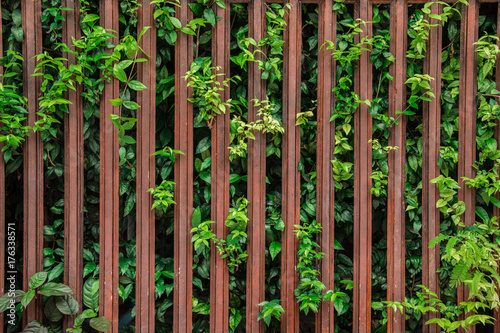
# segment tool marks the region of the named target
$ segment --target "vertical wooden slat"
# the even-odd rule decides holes
[[[500,90],[500,58],[497,54],[495,69],[496,90]],[[494,314],[495,322],[494,329],[494,333],[500,333],[500,311],[495,309]],[[494,137],[498,144],[500,141],[500,123],[497,119],[495,129],[494,127],[495,132]],[[500,208],[495,205],[493,207],[493,215],[500,219]],[[500,22],[500,3],[497,6],[497,27],[499,26]],[[500,33],[500,29],[497,28],[497,36],[499,40],[497,40],[497,45],[500,46]],[[495,197],[500,200],[500,194],[496,192]],[[497,269],[500,274],[500,265]],[[500,102],[500,100],[497,99],[497,102]]]
[[[332,92],[335,82],[335,63],[331,50],[327,50],[326,46],[320,47],[327,41],[336,41],[336,15],[332,10],[333,0],[325,0],[319,4],[319,40],[318,44],[320,48],[318,56],[318,91],[317,140],[317,220],[323,228],[318,240],[322,250],[325,254],[320,263],[321,280],[325,285],[327,290],[334,290],[334,198],[335,192],[332,168],[330,160],[332,159],[335,142],[335,122],[330,120],[334,106],[334,97]],[[321,302],[319,310],[316,316],[316,333],[334,332],[334,304],[330,301]]]
[[[406,126],[405,116],[401,115],[397,123],[392,126],[389,138],[389,146],[398,147],[398,149],[391,151],[388,156],[389,173],[388,182],[387,217],[387,300],[392,301],[403,302],[405,298],[405,194],[406,162],[405,158]],[[390,25],[391,35],[390,50],[396,59],[389,70],[394,79],[390,81],[389,98],[389,117],[398,118],[397,111],[403,111],[406,106],[406,43],[407,9],[406,0],[393,0],[391,7],[391,20]],[[405,328],[404,314],[390,310],[388,313],[387,332],[404,332]]]
[[[361,104],[354,118],[355,125],[354,132],[355,148],[354,157],[354,278],[353,305],[354,309],[353,324],[353,332],[370,332],[371,328],[371,274],[372,260],[371,256],[372,246],[372,210],[371,187],[372,159],[372,149],[369,141],[372,136],[372,119],[369,113],[369,107],[365,104]],[[355,91],[361,100],[372,99],[372,68],[368,52],[363,52],[360,57],[358,66],[355,73]],[[370,22],[372,18],[372,7],[369,0],[360,0],[355,6],[355,17],[360,18],[366,22]],[[371,36],[371,24],[367,23],[367,25],[360,27],[364,30],[358,35],[358,39]]]
[[[286,28],[284,35],[284,64],[283,87],[283,120],[284,124],[283,147],[282,197],[283,203],[282,215],[285,226],[282,236],[281,294],[282,306],[285,311],[281,320],[281,332],[299,332],[299,310],[297,301],[293,292],[298,284],[298,275],[296,271],[298,242],[294,230],[294,224],[300,224],[300,175],[298,169],[298,165],[300,158],[300,129],[296,124],[296,115],[300,110],[300,98],[301,94],[300,85],[301,79],[300,66],[302,37],[301,24],[301,3],[297,0],[292,0]]]
[[[119,159],[118,152],[119,148],[118,131],[110,119],[110,115],[118,113],[118,108],[112,106],[109,100],[119,98],[119,81],[112,77],[110,82],[105,83],[100,102],[100,228],[99,289],[99,309],[100,315],[110,319],[113,325],[108,332],[118,333],[119,303],[118,287],[119,275]],[[105,29],[110,29],[119,32],[118,9],[118,3],[113,0],[100,0],[101,24]],[[111,42],[117,43],[116,37]]]
[[[429,102],[423,102],[423,138],[422,173],[422,278],[422,283],[439,296],[440,292],[439,275],[437,271],[440,266],[440,249],[439,244],[430,249],[428,246],[429,242],[440,234],[440,210],[435,206],[439,198],[439,191],[436,185],[429,182],[440,175],[438,160],[440,155],[441,109],[441,55],[442,51],[441,47],[434,47],[442,45],[442,35],[443,29],[441,23],[430,30],[427,45],[427,54],[424,60],[424,73],[435,79],[430,82],[432,92],[437,96]],[[423,333],[438,333],[442,330],[437,324],[423,325]],[[433,4],[432,9],[432,14],[439,15],[442,9],[440,4]],[[432,312],[424,315],[425,322],[440,315]],[[430,23],[438,23],[433,18]]]
[[[74,296],[82,308],[83,264],[83,231],[84,189],[83,185],[84,177],[83,102],[81,95],[82,88],[78,83],[75,90],[68,90],[67,99],[73,104],[68,104],[68,114],[65,114],[64,123],[65,140],[64,145],[65,166],[64,189],[64,229],[65,233],[64,242],[65,260],[64,281],[74,292]],[[62,24],[63,34],[63,40],[68,46],[72,46],[72,37],[79,39],[81,35],[79,23],[79,1],[71,0],[64,0],[63,7],[75,9],[70,11],[62,11],[65,19]],[[64,55],[68,60],[68,65],[76,64],[77,60],[74,54],[68,52]],[[73,327],[74,317],[66,316],[64,324],[66,328]]]
[[[151,0],[140,0],[138,14],[138,34],[142,31],[144,27],[150,27],[140,40],[140,46],[149,57],[148,62],[138,63],[138,80],[146,85],[147,89],[137,93],[138,104],[142,106],[137,115],[138,119],[137,126],[137,169],[136,212],[137,248],[136,265],[137,269],[136,310],[136,331],[141,332],[147,332],[154,333],[155,327],[155,211],[151,209],[152,203],[152,197],[147,189],[155,187],[155,157],[151,154],[155,153],[156,83],[156,24],[153,16],[154,8],[151,4]]]
[[[26,138],[23,157],[24,171],[23,179],[24,183],[24,245],[23,289],[27,290],[30,277],[34,274],[43,270],[43,234],[44,216],[43,212],[44,178],[43,145],[39,132],[31,134]],[[41,53],[42,47],[41,0],[22,1],[22,23],[24,35],[23,50],[23,70],[24,94],[28,101],[27,125],[32,127],[37,119],[38,99],[40,92],[41,76],[33,77],[36,65],[35,55]],[[41,301],[30,302],[23,315],[24,325],[36,319],[41,319]]]
[[[5,292],[5,257],[6,245],[5,240],[6,233],[5,224],[5,168],[4,155],[2,150],[4,146],[3,147],[3,142],[0,146],[0,295],[3,295]],[[3,44],[2,11],[2,5],[0,0],[0,57],[4,57],[3,50]],[[4,333],[4,313],[0,313],[0,333]],[[0,65],[0,74],[3,74],[3,66]]]
[[[230,111],[226,109],[225,113],[216,116],[211,129],[212,136],[211,203],[211,217],[214,222],[214,232],[218,239],[227,237],[228,229],[225,224],[229,211],[229,177],[230,173],[229,164],[229,133]],[[211,244],[210,295],[210,332],[227,332],[229,327],[229,272],[226,260],[221,258],[214,243]],[[225,75],[218,76],[218,80],[221,84],[224,79],[230,76],[229,58],[230,54],[229,40],[230,34],[230,4],[225,0],[226,9],[215,6],[215,15],[221,18],[213,29],[212,52],[213,66],[220,67],[219,74],[224,73]],[[220,92],[220,98],[224,101],[230,98],[229,88],[225,86],[225,90]]]
[[[475,221],[475,190],[466,186],[466,184],[461,177],[475,178],[475,172],[473,166],[475,160],[476,146],[476,104],[477,82],[476,74],[477,70],[477,57],[473,43],[477,40],[477,28],[479,5],[477,0],[469,0],[469,6],[462,5],[461,43],[460,68],[459,122],[458,183],[461,188],[458,191],[458,200],[465,203],[466,209],[462,221],[468,226],[472,225]],[[468,288],[463,284],[458,287],[457,294],[457,302],[459,303],[468,300]],[[470,332],[475,333],[475,327],[472,327]],[[458,332],[465,332],[460,328]]]
[[[193,201],[193,105],[186,100],[192,95],[191,89],[188,89],[186,81],[182,78],[190,68],[190,64],[193,58],[193,44],[192,37],[179,31],[175,51],[175,126],[174,135],[175,149],[182,151],[185,155],[177,155],[175,162],[175,191],[174,196],[176,204],[174,208],[174,323],[173,331],[181,333],[192,331],[192,248],[190,229],[192,225]],[[191,18],[191,12],[187,4],[188,0],[183,0],[180,7],[176,7],[176,16],[181,22],[184,27]]]
[[[246,332],[264,332],[264,321],[257,318],[261,307],[257,305],[265,300],[265,228],[266,218],[265,213],[266,191],[266,135],[258,131],[254,131],[255,140],[248,140],[248,215],[249,219],[248,228],[247,286],[246,291]],[[266,90],[265,83],[261,78],[261,73],[256,62],[248,62],[248,121],[253,122],[257,120],[258,107],[254,107],[250,99],[266,100]],[[258,41],[265,37],[267,27],[266,22],[264,4],[262,0],[255,0],[249,4],[249,36]],[[262,60],[262,54],[256,53],[257,60]]]

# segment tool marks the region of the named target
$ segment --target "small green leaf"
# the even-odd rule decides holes
[[[488,214],[485,209],[477,205],[475,211],[478,216],[482,219],[484,223],[488,223],[489,222],[489,218]]]
[[[122,99],[120,98],[116,98],[118,99],[110,99],[111,104],[114,106],[120,106],[122,103]]]
[[[47,279],[48,273],[46,272],[38,272],[33,275],[29,282],[29,286],[32,290],[33,289],[40,287]]]
[[[119,67],[120,66],[115,65],[113,68],[113,74],[115,78],[116,78],[122,82],[126,82],[127,80],[127,76],[124,70]]]
[[[32,289],[27,292],[26,293],[21,300],[21,305],[22,303],[23,307],[27,307],[28,305],[34,297],[35,295],[35,290]]]
[[[124,101],[123,104],[123,106],[131,110],[135,110],[141,107],[140,106],[138,103],[131,101]]]
[[[99,15],[95,14],[87,14],[82,21],[82,23],[92,22],[98,20],[99,20]]]
[[[274,261],[274,259],[281,251],[281,243],[276,241],[275,241],[271,243],[269,249],[272,258]]]
[[[136,80],[131,80],[129,83],[129,87],[134,90],[137,91],[141,91],[147,89],[147,87],[142,83]]]

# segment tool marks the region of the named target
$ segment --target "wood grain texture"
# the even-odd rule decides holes
[[[65,253],[64,268],[64,281],[74,292],[74,296],[80,307],[80,313],[83,306],[82,300],[83,294],[83,274],[84,200],[84,151],[83,128],[83,107],[82,88],[81,84],[76,84],[76,90],[68,90],[67,97],[72,104],[68,104],[68,111],[64,119],[64,154],[65,158],[64,183],[64,249]],[[71,47],[73,38],[77,39],[81,37],[80,25],[79,0],[63,0],[62,6],[73,10],[63,11],[64,19],[62,26],[64,43]],[[68,65],[76,64],[77,60],[75,55],[69,52],[63,55],[68,61]],[[75,319],[70,316],[65,316],[64,323],[65,329],[73,326]]]
[[[394,79],[389,84],[389,116],[398,119],[398,124],[394,124],[390,130],[389,141],[389,146],[399,148],[388,153],[388,164],[389,170],[387,198],[387,300],[401,302],[405,301],[405,196],[406,174],[406,117],[402,115],[398,116],[397,112],[406,109],[406,55],[407,45],[406,41],[407,31],[407,6],[405,0],[396,0],[391,4],[390,41],[390,51],[396,59],[390,68],[391,75]],[[387,332],[397,333],[405,331],[405,322],[404,315],[399,311],[388,310]]]
[[[138,80],[148,88],[137,93],[137,101],[141,107],[137,115],[137,160],[136,199],[136,273],[136,332],[155,333],[155,241],[156,237],[155,230],[155,210],[151,209],[153,201],[152,195],[147,190],[155,187],[155,159],[153,154],[155,150],[156,118],[156,26],[153,15],[155,7],[151,4],[151,0],[141,0],[138,12],[138,35],[145,27],[149,27],[140,40],[139,45],[149,57],[147,62],[138,63]]]
[[[43,237],[44,215],[44,177],[43,144],[39,132],[35,133],[31,132],[24,144],[23,164],[24,168],[23,180],[24,184],[24,243],[23,256],[24,263],[23,272],[23,289],[27,291],[29,280],[34,274],[43,270]],[[33,126],[38,117],[38,100],[40,96],[41,76],[35,77],[31,75],[35,72],[36,62],[35,55],[41,53],[42,47],[41,0],[22,1],[22,25],[25,39],[23,43],[23,71],[24,93],[28,103],[28,112],[26,122],[27,126]],[[42,316],[41,300],[36,300],[35,302],[31,302],[23,313],[23,326],[36,319],[40,320]]]
[[[109,101],[111,99],[119,98],[119,81],[113,77],[110,81],[105,83],[100,102],[100,235],[99,272],[99,315],[104,316],[113,323],[108,333],[118,333],[119,307],[119,296],[118,292],[119,284],[119,164],[119,148],[118,131],[110,119],[110,114],[118,114],[118,107],[113,107]],[[118,11],[118,2],[111,0],[100,0],[100,12],[107,15],[101,15],[101,24],[104,28],[119,31]],[[117,43],[117,39],[113,39],[112,43]]]
[[[281,332],[299,333],[299,307],[293,291],[298,286],[299,278],[296,270],[298,241],[294,232],[294,225],[300,223],[300,175],[298,169],[298,165],[300,158],[300,129],[296,124],[296,115],[300,110],[301,103],[300,99],[301,93],[300,88],[301,76],[300,67],[302,34],[301,27],[301,14],[302,8],[298,0],[290,0],[291,8],[287,20],[287,28],[284,33],[284,41],[283,106],[283,120],[284,130],[283,139],[282,204],[282,215],[285,226],[282,236],[281,267],[281,304],[284,310],[281,320]]]
[[[193,105],[187,100],[192,94],[192,89],[188,89],[186,80],[182,78],[189,69],[193,58],[193,37],[178,31],[178,38],[176,42],[175,53],[175,120],[174,141],[175,149],[181,151],[185,154],[177,155],[175,160],[174,173],[175,184],[174,201],[177,203],[174,208],[174,328],[174,332],[184,333],[192,331],[192,282],[193,250],[190,231],[192,226],[193,198]],[[183,0],[180,7],[176,7],[176,16],[181,22],[184,27],[191,18],[191,12],[187,4],[187,0]]]
[[[266,198],[266,134],[259,131],[254,131],[255,140],[248,140],[248,187],[247,196],[249,201],[248,210],[248,242],[246,304],[246,331],[263,333],[265,328],[263,320],[257,320],[261,308],[258,304],[265,300],[265,232],[266,216],[265,212]],[[248,113],[248,121],[253,122],[257,120],[258,107],[254,107],[251,99],[265,100],[267,97],[265,81],[261,79],[261,71],[256,62],[249,62],[248,67],[248,98],[249,102]],[[254,0],[249,6],[249,36],[258,41],[265,37],[266,33],[265,3],[261,0]],[[260,60],[264,57],[257,52],[256,59]]]
[[[438,24],[430,30],[426,57],[424,59],[424,73],[435,79],[430,82],[432,92],[438,97],[423,103],[423,122],[422,183],[422,244],[429,244],[431,240],[438,236],[440,232],[440,210],[435,206],[440,197],[437,185],[429,182],[440,175],[440,170],[438,164],[440,153],[441,127],[441,103],[440,99],[441,91],[441,47],[431,47],[435,45],[442,45],[442,36],[443,30],[442,25]],[[439,244],[431,248],[422,245],[422,284],[440,296],[440,287],[438,270],[440,266],[440,248]],[[423,333],[438,333],[442,330],[437,324],[423,325]],[[435,3],[432,7],[432,13],[438,15],[442,12],[441,5]],[[429,313],[424,315],[424,321],[439,317],[438,313]],[[435,19],[431,19],[431,23],[435,23]]]
[[[372,136],[372,118],[369,112],[369,107],[365,104],[361,104],[354,116],[354,243],[354,266],[353,333],[371,332],[371,297],[372,237],[372,205],[371,190],[372,184],[371,180],[372,168],[372,148],[369,142]],[[372,100],[372,67],[368,52],[363,52],[360,57],[359,64],[355,72],[355,91],[361,100]],[[372,4],[367,0],[360,0],[355,6],[355,16],[369,23],[372,19]],[[372,35],[371,24],[367,24],[357,38],[369,37]]]
[[[317,220],[323,228],[318,238],[321,250],[325,255],[319,262],[321,275],[320,279],[324,284],[327,290],[334,290],[334,245],[335,241],[334,214],[334,202],[335,190],[331,162],[335,145],[335,122],[330,120],[334,107],[334,97],[332,91],[335,84],[335,62],[331,50],[327,50],[326,46],[320,47],[327,41],[336,42],[336,15],[331,9],[333,5],[333,0],[326,0],[319,5],[319,24],[318,81],[317,146]],[[316,333],[323,333],[334,332],[334,317],[335,311],[334,304],[330,301],[325,301],[320,304],[319,310],[316,316]]]

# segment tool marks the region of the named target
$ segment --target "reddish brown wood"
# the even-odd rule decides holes
[[[300,87],[301,78],[300,67],[302,34],[301,27],[301,15],[302,9],[298,0],[290,1],[291,7],[287,21],[287,28],[284,34],[284,64],[283,87],[283,121],[284,125],[283,146],[283,178],[282,182],[283,202],[282,216],[285,226],[282,236],[281,296],[282,306],[285,312],[281,319],[281,332],[299,332],[299,310],[297,301],[294,294],[294,290],[298,284],[298,275],[296,271],[298,242],[294,230],[294,224],[300,224],[300,175],[298,169],[298,165],[300,158],[300,129],[296,124],[296,115],[300,110],[300,98],[301,94]]]
[[[64,226],[65,235],[64,242],[65,260],[64,281],[74,291],[74,295],[82,310],[83,263],[83,230],[84,222],[83,215],[84,189],[83,185],[84,173],[83,108],[82,87],[78,83],[75,90],[68,90],[67,97],[72,104],[68,105],[68,114],[65,114],[64,123],[65,138],[64,145],[65,165],[64,190],[64,207],[65,211]],[[71,0],[65,0],[62,5],[67,8],[74,8],[70,11],[62,11],[65,19],[62,24],[63,32],[63,40],[68,46],[72,46],[72,38],[80,39],[81,34],[79,24],[79,1]],[[64,55],[68,60],[68,65],[76,64],[77,60],[74,54],[68,52]],[[73,326],[74,320],[71,316],[66,316],[64,324],[66,329]]]
[[[398,111],[403,111],[406,106],[406,64],[407,6],[405,0],[395,0],[391,7],[391,20],[390,24],[391,34],[390,50],[396,59],[390,69],[391,74],[395,80],[390,82],[389,99],[389,116],[398,119],[398,123],[392,126],[389,138],[389,146],[399,148],[390,152],[388,158],[389,171],[388,184],[387,213],[387,300],[392,301],[403,302],[405,298],[405,191],[406,169],[405,151],[406,133],[406,119],[404,115],[397,115]],[[405,332],[405,327],[404,313],[388,310],[387,332]]]
[[[99,291],[99,314],[111,320],[112,326],[108,332],[113,333],[118,333],[119,305],[118,285],[119,281],[119,161],[118,152],[119,148],[118,131],[110,119],[110,114],[118,114],[118,107],[113,107],[109,101],[119,97],[119,81],[112,77],[110,82],[105,83],[100,103],[100,226]],[[107,14],[101,16],[101,25],[106,29],[118,31],[119,24],[118,17],[119,11],[117,2],[112,0],[100,0],[100,12]],[[117,43],[117,39],[113,39],[112,43]]]
[[[441,110],[440,98],[441,90],[441,47],[432,47],[436,45],[442,45],[442,24],[438,25],[430,30],[426,56],[424,60],[424,72],[434,78],[430,83],[432,92],[438,97],[429,102],[423,102],[423,145],[422,168],[422,278],[422,283],[439,296],[440,292],[439,275],[437,271],[440,266],[440,249],[439,244],[430,249],[426,245],[440,233],[440,211],[435,205],[439,198],[439,191],[436,185],[429,182],[440,175],[440,170],[437,163],[440,154]],[[423,326],[423,333],[439,333],[442,329],[436,324]],[[435,4],[432,8],[432,13],[438,15],[442,12],[441,5]],[[423,316],[425,321],[439,317],[438,313],[429,313]],[[432,18],[431,23],[436,22]]]
[[[182,78],[189,69],[193,58],[193,42],[191,36],[179,32],[176,43],[175,64],[175,126],[174,135],[175,149],[182,151],[185,155],[176,155],[174,172],[176,182],[174,197],[176,204],[174,208],[174,321],[173,331],[181,333],[192,331],[192,247],[190,230],[192,225],[193,199],[193,105],[186,100],[192,95],[192,90],[188,89],[186,81]],[[180,7],[176,8],[176,16],[184,26],[191,18],[191,12],[187,4],[187,0],[183,0]]]
[[[226,110],[224,114],[216,115],[212,130],[212,148],[211,153],[212,157],[211,174],[211,217],[214,222],[214,232],[218,239],[227,237],[228,229],[225,224],[229,211],[229,177],[230,173],[229,164],[229,132],[230,110]],[[212,243],[211,250],[210,291],[210,332],[228,332],[229,324],[229,272],[226,260],[221,258],[214,243]],[[219,73],[225,73],[217,78],[220,83],[229,76],[230,38],[230,10],[215,6],[215,15],[221,18],[213,29],[212,52],[213,66],[220,67]],[[220,93],[220,98],[224,101],[230,98],[229,89],[228,87]],[[225,6],[229,8],[229,2],[225,0]]]
[[[147,89],[139,92],[137,96],[138,104],[142,106],[137,114],[137,164],[136,215],[137,245],[136,268],[137,272],[136,307],[136,332],[155,332],[155,213],[151,208],[152,204],[152,197],[148,190],[155,187],[155,159],[153,155],[155,149],[156,87],[156,25],[153,15],[155,7],[151,5],[151,0],[141,0],[138,12],[138,34],[142,31],[144,27],[150,27],[139,42],[141,47],[149,57],[148,62],[138,63],[138,80],[146,85]]]
[[[34,274],[43,270],[43,234],[44,216],[43,212],[44,178],[43,145],[39,132],[31,133],[26,139],[24,147],[24,173],[23,177],[24,183],[24,218],[23,289],[27,291],[29,279]],[[22,24],[24,33],[23,52],[23,70],[24,94],[28,101],[27,125],[32,127],[37,119],[38,103],[38,98],[40,94],[41,76],[33,77],[36,65],[35,55],[42,52],[41,0],[22,2]],[[24,325],[36,319],[41,319],[41,301],[31,303],[23,313],[23,319]]]
[[[335,63],[331,50],[327,50],[326,46],[320,47],[327,41],[336,41],[336,15],[332,10],[333,0],[326,0],[319,5],[319,29],[318,78],[317,153],[317,220],[323,228],[318,240],[321,247],[321,251],[325,253],[323,259],[319,261],[321,276],[321,280],[325,285],[327,290],[334,290],[334,198],[335,192],[332,168],[330,160],[332,160],[335,143],[335,123],[330,121],[334,107],[334,97],[332,91],[335,84]],[[323,333],[334,332],[334,315],[335,309],[332,301],[326,301],[321,303],[319,310],[316,316],[316,333]]]
[[[248,230],[247,282],[246,295],[246,332],[264,332],[264,320],[258,320],[258,314],[261,309],[258,304],[265,300],[265,227],[266,218],[265,213],[266,191],[266,135],[258,131],[254,131],[255,140],[248,140],[248,215],[249,219]],[[266,96],[265,82],[261,78],[261,73],[256,62],[249,62],[248,67],[248,98],[249,102],[248,113],[248,121],[253,122],[257,120],[258,107],[253,107],[252,99],[265,100]],[[265,37],[266,31],[265,7],[262,0],[256,0],[249,4],[249,36],[258,41]],[[257,53],[258,60],[262,59],[262,55]]]
[[[353,305],[354,309],[353,324],[353,332],[371,332],[371,272],[372,260],[371,256],[372,246],[372,213],[371,184],[372,162],[372,149],[369,141],[372,136],[372,119],[369,113],[369,107],[365,104],[361,104],[354,117],[355,125],[354,132],[355,140],[354,163],[354,291]],[[372,99],[372,68],[368,52],[363,52],[359,60],[359,65],[356,69],[355,76],[355,91],[361,100]],[[355,7],[355,16],[369,23],[372,19],[372,7],[368,0],[361,0]],[[361,27],[363,31],[358,35],[358,39],[372,35],[371,23]]]
[[[461,187],[458,192],[458,200],[464,202],[466,207],[462,220],[467,226],[472,225],[475,221],[475,192],[473,188],[468,188],[461,177],[475,178],[475,172],[473,166],[475,160],[476,146],[476,104],[477,82],[476,76],[477,68],[477,55],[475,51],[474,43],[477,39],[477,27],[479,7],[477,0],[470,0],[468,6],[462,5],[461,43],[460,72],[459,118],[458,184]],[[457,291],[457,299],[458,303],[468,300],[468,290],[466,286],[462,284]],[[475,327],[472,327],[470,332],[475,333]],[[458,332],[465,332],[461,328]]]

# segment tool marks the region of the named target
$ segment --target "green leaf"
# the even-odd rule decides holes
[[[93,289],[92,288],[95,282],[98,286],[98,280],[97,280],[93,278],[90,278],[85,281],[83,288],[83,302],[86,306],[95,311],[96,311],[98,307],[99,297],[98,293],[93,293]]]
[[[31,278],[29,282],[29,287],[32,289],[38,288],[39,287],[46,281],[48,274],[47,272],[37,272],[39,273],[35,273]]]
[[[11,29],[11,31],[13,35],[17,42],[23,42],[24,36],[23,32],[22,27],[17,27],[13,26]]]
[[[51,281],[55,279],[61,275],[64,271],[64,264],[62,263],[60,263],[57,265],[49,271],[48,278],[48,279],[46,280]]]
[[[274,261],[274,259],[281,251],[281,244],[282,243],[275,241],[270,244],[269,249],[272,258]]]
[[[44,306],[44,313],[48,320],[52,322],[56,322],[60,321],[63,317],[63,315],[57,308],[55,304],[55,298],[50,296]]]
[[[120,66],[115,65],[113,68],[113,74],[115,78],[116,78],[122,82],[126,82],[127,80],[127,76],[124,70],[119,67]]]
[[[201,211],[199,207],[198,207],[193,210],[192,225],[194,227],[198,227],[201,222]]]
[[[28,290],[30,291],[26,292],[21,300],[21,305],[22,303],[23,307],[27,307],[30,302],[31,302],[35,295],[35,290]]]
[[[82,23],[92,22],[98,20],[99,20],[99,16],[96,14],[87,14],[82,21]]]
[[[67,295],[65,296],[60,296],[54,297],[55,299],[55,304],[59,311],[64,314],[67,315],[72,315],[72,316],[77,314],[79,309],[79,305],[75,298],[73,296]]]
[[[46,328],[42,327],[41,323],[36,320],[34,320],[29,323],[26,326],[23,331],[23,333],[36,333],[47,332]],[[44,329],[46,330],[43,330]]]
[[[131,80],[129,83],[129,87],[134,90],[137,91],[141,91],[147,89],[147,87],[142,83],[136,80]]]
[[[123,104],[123,106],[131,110],[135,110],[141,107],[140,106],[138,103],[131,101],[124,101]]]
[[[99,317],[97,318],[92,318],[90,321],[90,326],[98,331],[102,332],[106,332],[111,326],[111,321],[108,319],[104,317]]]
[[[196,153],[197,154],[201,153],[210,148],[211,144],[210,137],[208,136],[206,136],[198,143],[195,154]]]
[[[492,196],[489,198],[491,202],[492,203],[496,206],[500,208],[500,201],[496,198],[493,196]]]
[[[205,10],[204,9],[203,16],[212,26],[215,26],[216,22],[216,17],[214,12],[213,9],[209,8]]]
[[[114,99],[110,99],[111,104],[114,106],[120,106],[122,104],[122,100],[121,98],[118,98]]]
[[[170,17],[170,21],[175,28],[180,29],[182,28],[182,24],[181,24],[180,20],[175,17]]]
[[[476,211],[476,215],[477,215],[482,219],[484,223],[488,223],[489,222],[489,218],[488,214],[485,209],[479,206],[476,206],[475,213]]]
[[[22,24],[22,15],[20,10],[18,9],[17,9],[12,12],[12,18],[14,25],[20,27]]]
[[[73,295],[73,291],[67,285],[60,283],[48,282],[39,289],[38,293],[42,295],[49,296],[58,296],[69,295]]]
[[[123,216],[127,216],[132,210],[135,205],[136,201],[136,194],[137,193],[133,192],[127,198],[125,203],[124,214]]]

